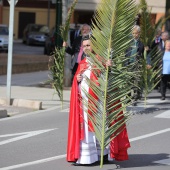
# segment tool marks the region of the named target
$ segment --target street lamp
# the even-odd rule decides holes
[[[48,8],[47,21],[47,26],[50,27],[50,6],[51,0],[48,0]]]
[[[170,14],[170,1],[168,0],[166,0],[166,16],[167,18]],[[170,20],[169,18],[166,22],[166,30],[169,31],[170,31]]]
[[[55,39],[55,43],[56,47],[61,47],[61,45],[62,41],[60,31],[61,33],[60,28],[61,24],[62,26],[62,0],[56,0],[56,31],[55,36],[56,34]]]
[[[11,82],[12,66],[12,62],[13,46],[13,35],[14,19],[14,12],[15,6],[18,1],[19,0],[8,0],[10,7],[9,22],[9,37],[8,52],[8,58],[7,73],[7,104],[10,105],[11,95]]]

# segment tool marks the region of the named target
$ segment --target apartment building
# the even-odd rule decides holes
[[[14,26],[14,31],[15,37],[13,38],[22,38],[22,33],[24,28],[26,24],[30,23],[45,24],[49,26],[51,28],[55,25],[56,19],[56,0],[18,0],[18,1],[15,7]],[[100,0],[79,0],[77,5],[76,5],[74,13],[72,17],[71,23],[78,24],[87,23],[91,23],[91,20],[95,10],[97,6],[100,2]],[[166,7],[166,0],[146,0],[148,5],[150,8],[152,12],[152,18],[154,22],[158,22],[157,21],[160,17],[165,15]],[[9,5],[8,0],[0,0],[0,23],[7,24],[8,26],[9,20]],[[74,1],[72,0],[62,0],[63,3],[66,9],[68,9],[70,4]],[[141,0],[136,0],[137,4]]]

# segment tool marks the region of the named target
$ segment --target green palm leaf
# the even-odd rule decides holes
[[[98,56],[91,54],[90,55],[93,61],[92,64],[93,69],[93,63],[96,67],[92,71],[97,75],[100,69],[100,76],[98,76],[98,81],[100,85],[98,85],[94,82],[90,80],[86,77],[86,82],[90,87],[95,95],[97,96],[97,100],[92,97],[85,89],[83,89],[87,96],[88,96],[88,100],[82,98],[82,103],[88,108],[86,111],[90,110],[89,119],[92,121],[95,132],[95,136],[99,142],[101,149],[101,160],[100,167],[104,166],[103,165],[103,156],[105,147],[123,130],[125,126],[125,122],[129,120],[130,116],[130,113],[126,111],[126,106],[130,104],[130,96],[128,99],[127,97],[133,85],[130,81],[135,73],[131,72],[129,68],[124,66],[125,61],[126,63],[125,52],[131,40],[130,36],[133,25],[134,27],[135,17],[137,13],[137,9],[134,0],[101,0],[101,2],[96,10],[92,26],[92,33],[93,37],[91,39],[92,43],[92,47],[94,51]],[[112,59],[114,64],[110,69],[104,65],[108,59]]]
[[[53,53],[51,57],[53,58],[53,63],[49,68],[51,75],[51,81],[50,81],[52,85],[59,97],[62,105],[61,105],[63,109],[63,98],[64,80],[64,66],[65,60],[64,62],[65,54],[65,47],[59,48],[60,47],[56,47],[54,52]],[[71,6],[69,12],[68,10],[68,15],[65,23],[62,27],[61,25],[61,36],[63,40],[63,41],[67,41],[68,37],[68,32],[69,30],[71,17],[75,7],[78,1],[79,0],[74,0]]]
[[[160,66],[158,70],[157,68],[160,64],[161,60],[161,53],[156,47],[155,49],[151,49],[148,56],[146,51],[144,51],[144,57],[141,62],[142,66],[141,69],[141,77],[140,88],[141,86],[144,94],[145,102],[145,106],[146,104],[146,100],[147,96],[154,88],[159,82],[160,80],[160,76],[159,76],[161,68]],[[153,25],[151,19],[151,11],[148,10],[148,6],[147,5],[146,0],[140,0],[141,14],[140,12],[141,19],[140,17],[141,35],[141,40],[145,47],[146,46],[150,46],[150,48],[155,37],[156,31],[158,27],[158,26],[162,25],[163,21],[164,21],[162,17],[157,24],[158,25]],[[147,69],[147,64],[148,57],[149,57],[151,61],[152,67],[151,69]]]

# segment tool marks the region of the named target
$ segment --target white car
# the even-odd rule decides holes
[[[9,35],[9,30],[7,25],[4,25],[0,24],[0,51],[3,51],[8,52],[8,43],[9,39],[8,41]]]

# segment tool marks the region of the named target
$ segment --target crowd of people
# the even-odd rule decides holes
[[[80,107],[82,104],[79,98],[87,98],[86,94],[82,90],[83,88],[88,90],[89,88],[84,79],[84,77],[88,77],[90,79],[95,77],[88,63],[91,62],[87,52],[93,52],[89,35],[91,31],[90,26],[84,23],[80,30],[80,34],[76,36],[71,47],[68,46],[67,42],[63,42],[63,46],[66,47],[66,52],[72,55],[72,84],[70,106],[69,123],[68,134],[67,157],[67,161],[72,162],[75,166],[87,164],[92,164],[99,161],[100,149],[98,146],[98,142],[95,137],[94,131],[89,130],[88,126],[88,118],[87,113],[83,111],[84,106]],[[169,35],[167,31],[162,32],[162,30],[158,29],[153,42],[151,46],[144,46],[140,39],[140,27],[137,25],[133,27],[132,34],[133,38],[131,42],[129,47],[126,52],[126,57],[128,57],[128,60],[126,64],[130,64],[139,60],[143,57],[145,49],[149,53],[150,49],[156,48],[162,52],[162,69],[160,87],[161,96],[161,100],[165,100],[167,84],[170,79],[170,44]],[[129,159],[128,158],[127,150],[130,146],[126,126],[123,131],[110,143],[110,147],[107,148],[104,157],[106,161],[110,160],[115,159],[120,161]],[[137,100],[141,98],[143,92],[137,88],[132,89],[134,92],[132,97],[134,101],[132,105],[137,106]],[[147,64],[147,68],[150,69],[152,66],[152,62],[149,60]],[[112,61],[107,61],[106,64],[108,67],[112,65]],[[82,129],[85,133],[83,138],[80,134]],[[84,117],[82,122],[80,117]]]

